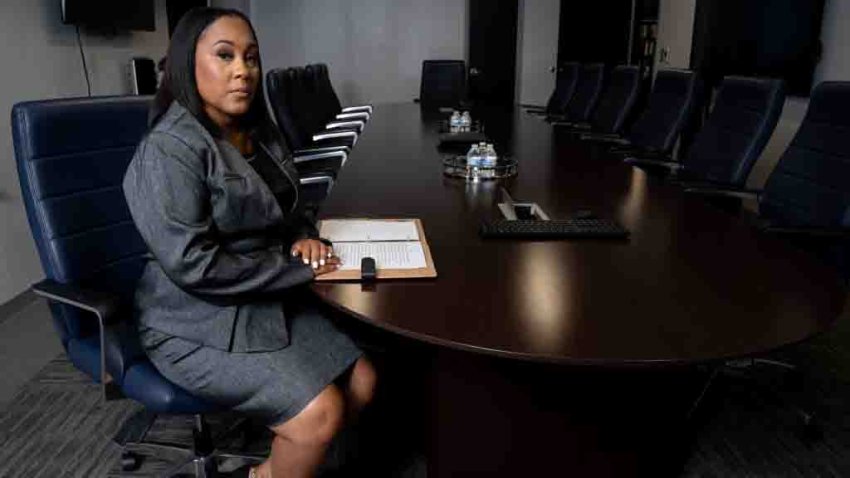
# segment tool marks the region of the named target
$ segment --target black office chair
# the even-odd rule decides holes
[[[744,185],[751,170],[774,131],[785,102],[784,82],[780,80],[738,77],[726,77],[722,82],[710,114],[695,140],[687,155],[681,163],[669,160],[630,158],[626,162],[642,167],[661,168],[665,172],[675,171],[680,181],[713,183],[740,187]]]
[[[455,108],[461,108],[466,99],[467,89],[466,66],[463,60],[424,60],[422,64],[420,91],[418,101],[424,108],[435,109],[444,107]]]
[[[642,157],[669,158],[683,129],[692,119],[697,112],[698,97],[701,90],[701,83],[694,72],[681,70],[660,70],[657,74],[645,108],[628,130],[624,136],[595,134],[585,135],[585,139],[609,144],[613,146],[612,153],[622,156],[632,155]]]
[[[323,96],[324,102],[327,106],[335,119],[350,121],[369,120],[373,111],[372,105],[363,105],[343,107],[332,85],[327,65],[322,63],[312,65],[308,65],[307,68],[312,70],[315,78],[317,91]]]
[[[104,400],[127,397],[144,405],[146,410],[125,425],[119,445],[142,439],[157,413],[195,415],[194,443],[191,449],[159,443],[137,443],[146,447],[182,452],[189,459],[174,473],[193,463],[196,476],[208,476],[214,472],[215,458],[236,456],[216,452],[204,415],[223,410],[220,406],[195,397],[164,378],[148,360],[139,342],[131,307],[136,282],[148,260],[147,248],[134,226],[125,202],[121,185],[124,173],[137,145],[146,132],[150,97],[132,97],[68,99],[18,103],[12,110],[12,128],[16,162],[25,207],[31,230],[46,278],[32,287],[37,294],[48,299],[53,321],[67,355],[74,366],[102,385]],[[258,463],[262,457],[242,456]]]
[[[578,79],[579,72],[581,65],[576,62],[569,62],[563,64],[558,71],[555,89],[548,100],[545,108],[533,107],[526,108],[529,114],[549,116],[558,116],[563,114],[567,105],[574,95]]]
[[[601,96],[588,122],[578,123],[558,121],[551,123],[556,126],[569,128],[578,134],[589,132],[594,134],[611,135],[619,134],[623,128],[637,100],[640,91],[641,79],[640,69],[636,66],[621,65],[616,67],[612,70],[608,84]]]
[[[354,131],[344,130],[336,132],[329,130],[318,133],[312,133],[309,129],[313,124],[309,118],[305,119],[303,111],[311,109],[309,101],[305,102],[303,97],[299,97],[299,88],[298,83],[304,78],[299,76],[296,68],[270,70],[266,76],[266,83],[267,95],[274,117],[281,132],[298,164],[298,159],[315,155],[339,152],[348,153],[353,146],[358,134]]]
[[[338,103],[334,100],[336,94],[328,90],[329,81],[325,82],[322,77],[322,67],[310,64],[299,70],[303,77],[300,83],[301,89],[300,93],[309,103],[311,107],[309,113],[313,115],[316,129],[333,130],[351,129],[359,135],[363,130],[367,121],[371,118],[371,114],[366,111],[347,113],[342,113],[338,107]]]
[[[547,118],[551,121],[560,121],[572,123],[580,123],[587,122],[596,106],[604,85],[605,76],[604,73],[605,68],[603,63],[596,63],[594,64],[585,64],[580,67],[574,93],[566,105],[561,115],[555,115]]]

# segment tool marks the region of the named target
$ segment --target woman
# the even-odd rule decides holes
[[[150,133],[140,143],[122,184],[132,216],[152,255],[136,291],[140,335],[150,360],[165,377],[198,396],[265,420],[275,435],[269,459],[245,475],[263,478],[313,476],[330,442],[346,420],[354,417],[374,396],[375,369],[350,340],[302,300],[298,287],[340,266],[330,246],[321,240],[299,204],[297,174],[265,108],[261,85],[262,73],[256,36],[247,18],[237,11],[203,8],[190,11],[180,21],[169,44],[164,79],[152,108]]]

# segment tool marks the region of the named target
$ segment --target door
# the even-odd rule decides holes
[[[469,0],[469,27],[468,31],[469,59],[468,84],[469,97],[476,105],[513,105],[515,89],[518,0]]]
[[[555,74],[557,62],[559,17],[560,4],[556,1],[546,0],[526,0],[521,3],[518,47],[518,63],[519,73],[518,78],[519,84],[517,89],[519,93],[518,104],[544,106],[555,87]]]
[[[632,19],[632,0],[603,0],[587,1],[561,0],[558,57],[559,64],[570,62],[595,63],[600,62],[610,66],[629,63],[629,41]]]

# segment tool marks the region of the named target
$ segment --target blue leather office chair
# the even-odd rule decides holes
[[[577,133],[587,132],[591,138],[601,135],[618,135],[623,128],[637,100],[640,91],[641,79],[640,69],[636,66],[620,65],[612,70],[608,83],[601,96],[596,107],[593,111],[588,122],[582,123],[563,122],[555,121],[552,125],[570,128]]]
[[[748,197],[758,200],[759,216],[755,225],[764,233],[786,240],[792,244],[815,255],[842,275],[846,283],[850,278],[850,137],[847,133],[850,129],[850,82],[825,82],[816,86],[812,92],[807,112],[797,132],[771,173],[762,191],[737,187],[698,186],[689,188],[684,191],[713,199],[739,200]],[[789,400],[781,396],[777,397],[793,406],[801,421],[806,439],[816,439],[822,435],[817,415],[817,398],[811,394],[807,374],[794,364],[780,361],[752,358],[735,362],[736,370],[755,364],[779,367],[796,373],[796,382],[801,384],[799,393]]]
[[[586,64],[580,67],[574,93],[564,108],[563,115],[552,117],[552,121],[564,121],[574,123],[579,123],[588,121],[597,103],[603,89],[605,77],[604,73],[605,69],[604,64],[600,63]]]
[[[466,66],[464,60],[424,60],[422,64],[420,91],[418,100],[423,107],[435,109],[442,107],[459,108],[466,99],[467,87]]]
[[[677,171],[680,180],[691,182],[705,182],[740,187],[744,185],[751,170],[774,131],[785,102],[784,84],[783,80],[737,77],[726,77],[721,84],[712,110],[682,163],[666,160],[630,158],[626,161],[639,166],[660,167],[670,171]]]
[[[764,232],[779,235],[813,251],[841,270],[846,279],[850,276],[850,183],[850,137],[847,133],[850,129],[850,82],[825,82],[814,87],[807,112],[797,132],[771,173],[762,191],[733,186],[723,187],[702,185],[690,187],[685,191],[713,198],[717,197],[735,199],[750,197],[758,200],[760,227]]]
[[[660,70],[657,74],[646,105],[644,109],[623,137],[597,136],[584,138],[610,143],[616,145],[612,152],[625,156],[632,155],[643,157],[668,158],[685,126],[689,123],[697,111],[697,100],[701,90],[701,83],[694,72],[682,70]]]
[[[102,386],[104,399],[109,400],[123,396],[143,404],[147,412],[136,417],[137,435],[143,435],[157,414],[186,414],[195,416],[194,445],[192,450],[161,444],[139,444],[185,452],[188,458],[184,465],[194,464],[196,476],[214,475],[215,457],[231,456],[216,453],[203,415],[223,410],[219,406],[194,396],[165,379],[148,360],[138,340],[131,304],[136,282],[148,258],[147,248],[135,227],[125,202],[121,185],[124,173],[138,143],[146,132],[150,97],[133,96],[39,101],[19,103],[12,109],[12,127],[17,169],[28,220],[46,278],[32,287],[37,294],[48,299],[52,317],[64,349],[73,364]]]
[[[568,62],[561,65],[558,70],[555,89],[550,96],[544,108],[534,107],[526,108],[529,114],[553,116],[557,116],[563,114],[567,105],[574,95],[578,79],[579,72],[581,65],[576,62]]]

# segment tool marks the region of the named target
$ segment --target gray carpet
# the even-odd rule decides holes
[[[100,397],[100,388],[71,365],[64,355],[60,355],[42,370],[14,396],[9,405],[0,412],[0,478],[13,477],[67,477],[82,478],[105,477],[155,477],[181,461],[182,455],[157,450],[129,444],[127,448],[143,456],[141,467],[131,472],[123,472],[120,466],[121,448],[111,440],[125,422],[142,408],[130,400],[119,400],[103,403]],[[191,442],[192,417],[162,416],[156,420],[145,440],[190,446]],[[348,431],[332,445],[322,470],[330,473],[342,470],[349,456],[357,453],[356,439]],[[397,456],[389,471],[379,475],[407,478],[425,478],[425,463],[417,454]],[[270,435],[262,431],[246,444],[238,435],[230,442],[216,442],[224,448],[231,449],[237,446],[240,450],[262,455],[267,453]],[[209,417],[212,431],[215,435],[233,423],[234,416]],[[242,463],[230,463],[230,469]]]
[[[796,413],[782,397],[793,397],[786,373],[778,369],[759,366],[738,374],[726,375],[717,380],[700,410],[701,416],[682,475],[688,477],[833,477],[850,476],[850,324],[840,324],[834,331],[777,357],[802,365],[813,380],[805,391],[805,396],[815,398],[824,433],[820,439],[811,439],[800,433]],[[172,464],[175,457],[137,449],[148,455],[140,469],[131,473],[122,473],[119,466],[120,450],[110,439],[125,420],[140,409],[129,400],[101,403],[98,388],[61,356],[51,362],[17,393],[6,408],[0,411],[0,477],[151,477]],[[148,439],[186,443],[190,441],[190,423],[182,417],[160,417],[149,434]],[[392,473],[379,476],[425,477],[425,462],[416,456],[402,457]],[[347,452],[338,447],[330,461],[343,462]],[[250,446],[261,451],[267,444],[262,439]],[[215,429],[227,423],[213,423]]]

